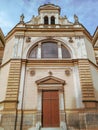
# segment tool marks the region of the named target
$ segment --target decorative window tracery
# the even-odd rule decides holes
[[[61,47],[62,51],[62,58],[70,58],[71,56],[68,50],[65,46],[62,45]]]
[[[40,47],[38,44],[35,46],[34,47],[30,52],[28,57],[31,58],[71,58],[71,55],[69,51],[65,46],[61,44],[61,46],[59,46],[59,43],[51,41],[46,41],[48,42],[44,42],[40,43]],[[60,48],[61,51],[59,51]]]
[[[42,55],[41,54],[42,58],[58,58],[58,47],[56,43],[48,42],[42,44],[42,49],[41,53]]]
[[[32,49],[30,53],[29,58],[37,58],[38,49],[38,45],[36,46]]]

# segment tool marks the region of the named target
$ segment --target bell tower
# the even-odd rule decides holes
[[[41,19],[41,24],[59,24],[59,19],[60,11],[60,7],[59,6],[55,6],[52,4],[46,4],[44,5],[39,7],[38,11]],[[47,22],[46,23],[46,21],[47,21]]]

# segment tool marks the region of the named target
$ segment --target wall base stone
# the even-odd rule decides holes
[[[1,119],[0,130],[39,130],[39,128],[43,127],[41,126],[41,122],[38,122],[37,117],[37,113],[32,114],[32,113],[28,112],[30,113],[23,113],[23,117],[21,113],[17,113],[17,117],[15,114],[16,113],[8,114],[3,114]],[[72,112],[66,112],[65,116],[66,118],[66,123],[65,121],[66,127],[65,125],[62,126],[64,126],[69,130],[98,130],[98,112],[94,112],[93,110],[93,112],[89,111],[85,112],[76,112],[70,111]],[[64,124],[64,122],[62,123]]]

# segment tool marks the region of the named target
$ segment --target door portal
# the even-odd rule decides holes
[[[59,117],[59,92],[56,90],[44,90],[42,94],[42,123],[43,127],[59,127],[60,122]]]

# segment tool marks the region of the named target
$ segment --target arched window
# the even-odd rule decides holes
[[[71,56],[67,48],[62,45],[61,47],[62,51],[62,58],[71,58]]]
[[[51,24],[55,24],[55,17],[53,16],[51,16]]]
[[[36,46],[33,47],[28,56],[30,58],[36,58],[34,59],[39,58],[71,58],[71,55],[68,49],[66,48],[68,47],[66,47],[62,44],[59,46],[58,42],[52,41],[48,41],[46,42],[42,42],[41,44],[41,41],[39,46],[39,42]]]
[[[30,53],[29,58],[37,58],[38,49],[38,45],[36,46],[32,49]]]
[[[42,46],[42,53],[41,51],[42,58],[58,58],[58,47],[57,43],[47,42],[45,43],[43,43]]]
[[[44,18],[44,24],[48,24],[48,17],[46,15]]]

